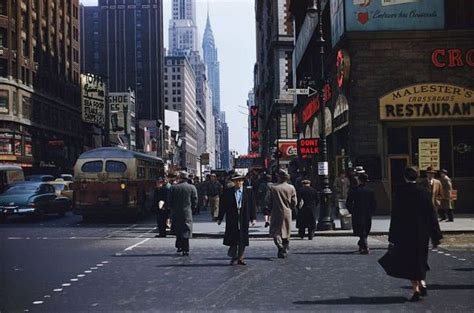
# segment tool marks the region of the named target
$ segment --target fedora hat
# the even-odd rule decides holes
[[[432,168],[434,167],[428,166],[425,172],[428,173],[434,174],[438,173]]]
[[[230,179],[231,181],[244,180],[245,180],[245,177],[237,174],[234,174]]]
[[[448,175],[448,171],[445,169],[441,169],[441,171],[440,172],[445,174]]]
[[[278,176],[286,178],[289,178],[290,176],[287,171],[283,169],[279,169],[278,174]]]

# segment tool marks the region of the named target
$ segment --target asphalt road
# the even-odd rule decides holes
[[[408,303],[407,298],[411,296],[410,282],[387,277],[376,261],[384,254],[387,245],[385,237],[371,237],[369,243],[373,251],[368,257],[354,253],[357,239],[353,237],[316,237],[313,241],[292,239],[289,259],[276,259],[276,250],[271,239],[252,239],[247,254],[248,266],[230,266],[221,239],[191,239],[191,255],[187,257],[178,256],[175,252],[173,238],[154,238],[152,217],[136,223],[121,221],[103,221],[92,224],[81,224],[81,218],[70,214],[63,218],[51,217],[40,223],[23,218],[12,219],[0,227],[0,312],[145,312],[168,311],[295,311],[350,312],[474,312],[474,283],[473,249],[465,245],[460,247],[448,246],[430,252],[430,265],[432,269],[428,274],[429,296],[419,303]]]

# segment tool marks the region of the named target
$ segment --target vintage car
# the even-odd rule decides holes
[[[8,216],[15,215],[32,215],[37,219],[42,219],[45,214],[54,213],[64,216],[71,207],[71,200],[66,197],[57,195],[53,186],[47,183],[41,182],[20,182],[10,185],[0,196],[0,221],[5,221]]]
[[[71,181],[67,181],[61,178],[58,178],[53,181],[49,181],[48,184],[51,184],[55,189],[57,195],[59,196],[63,196],[69,198],[72,202],[73,196],[73,191],[72,187],[73,182]]]
[[[52,181],[56,178],[55,177],[51,175],[29,175],[25,177],[26,182],[27,181],[44,182]]]

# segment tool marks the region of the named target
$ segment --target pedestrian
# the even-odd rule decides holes
[[[278,258],[286,258],[288,253],[290,236],[291,230],[292,212],[295,208],[297,203],[296,189],[291,185],[287,183],[290,177],[286,170],[280,169],[278,172],[278,183],[271,186],[267,196],[267,201],[271,210],[270,231],[270,236],[274,238],[274,242],[278,249]]]
[[[264,175],[263,179],[259,186],[258,194],[259,200],[261,204],[262,212],[264,216],[264,228],[269,227],[270,223],[271,208],[270,208],[268,203],[267,200],[267,195],[271,186],[272,184],[273,186],[272,180],[272,176],[270,175]]]
[[[311,181],[309,180],[305,179],[301,181],[302,186],[297,192],[298,206],[297,204],[298,210],[296,224],[298,231],[299,236],[302,240],[305,235],[306,227],[308,230],[308,239],[311,240],[313,239],[316,226],[316,210],[319,203],[319,199],[317,191],[311,185]]]
[[[430,237],[434,248],[438,246],[442,237],[437,218],[429,192],[424,188],[416,184],[418,173],[417,169],[413,167],[409,167],[404,170],[405,185],[400,187],[400,191],[395,197],[396,206],[392,209],[389,236],[389,250],[386,255],[378,261],[384,268],[388,275],[411,280],[413,289],[413,295],[409,301],[419,301],[423,297],[427,296],[426,277],[426,272],[430,269],[428,265],[428,249]]]
[[[359,253],[364,254],[369,254],[369,251],[367,239],[371,229],[372,220],[372,216],[376,208],[375,192],[366,185],[368,181],[368,175],[365,173],[360,173],[358,177],[359,184],[349,192],[346,204],[347,208],[352,215],[353,232],[355,236],[359,237],[358,245],[359,247]]]
[[[421,181],[420,184],[424,189],[428,191],[431,196],[433,207],[436,213],[440,209],[441,203],[441,199],[443,194],[442,185],[440,181],[434,178],[436,173],[436,171],[430,166],[428,166],[426,172],[426,178]]]
[[[447,218],[447,222],[454,222],[453,212],[454,208],[451,198],[451,193],[453,189],[452,182],[450,178],[446,169],[442,169],[440,172],[440,180],[442,187],[442,195],[439,212],[441,222]]]
[[[154,193],[154,203],[156,211],[157,219],[157,228],[159,234],[154,237],[166,237],[166,232],[167,220],[169,215],[168,204],[169,186],[164,178],[160,177],[157,181],[156,186]]]
[[[172,186],[170,191],[169,204],[171,211],[171,232],[176,235],[176,247],[178,253],[182,252],[183,257],[189,255],[189,239],[192,238],[192,228],[193,224],[192,215],[193,210],[197,205],[197,197],[198,197],[196,188],[188,182],[188,173],[184,171],[180,173],[178,183]]]
[[[194,183],[193,183],[196,188],[198,192],[198,204],[195,211],[194,210],[193,214],[200,214],[201,209],[204,207],[205,197],[205,191],[204,182],[201,182],[199,177],[197,175],[194,179]]]
[[[338,216],[338,210],[341,209],[340,204],[346,202],[350,187],[350,182],[346,175],[345,171],[341,171],[338,176],[335,180],[333,185],[334,195],[334,202],[336,210],[335,211],[335,215]]]
[[[246,265],[244,258],[245,249],[249,244],[249,223],[255,225],[256,215],[252,198],[252,190],[251,186],[244,187],[244,177],[235,174],[227,185],[222,195],[217,223],[220,225],[225,215],[225,231],[223,244],[229,247],[227,256],[231,257],[231,265],[237,264],[242,265]]]
[[[210,181],[207,185],[206,196],[206,201],[208,201],[210,209],[211,216],[213,221],[217,221],[217,218],[219,214],[219,205],[220,195],[222,191],[223,188],[221,184],[217,181],[217,177],[214,173],[210,175],[211,179]]]

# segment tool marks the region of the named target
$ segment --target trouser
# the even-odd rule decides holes
[[[185,252],[189,252],[189,239],[187,238],[183,238],[177,237],[176,240],[175,247],[180,250]]]
[[[166,235],[166,228],[167,212],[164,210],[158,210],[157,213],[157,226],[160,237],[161,236],[165,237]]]
[[[314,233],[315,229],[313,228],[308,228],[308,239],[312,240],[314,236]],[[299,228],[298,231],[299,236],[304,239],[305,233],[306,228]]]
[[[213,197],[209,197],[209,205],[212,217],[215,218],[217,218],[219,214],[219,196],[215,196]]]
[[[366,250],[368,249],[368,245],[367,236],[368,235],[364,234],[360,236],[359,235],[358,247],[359,245],[360,249]]]
[[[245,249],[245,245],[233,245],[235,246],[230,246],[228,252],[228,256],[232,258],[234,260],[242,260],[244,255]]]
[[[280,236],[273,236],[274,242],[277,247],[279,252],[286,253],[288,253],[289,247],[289,238],[283,238]]]
[[[448,218],[449,221],[453,221],[453,210],[451,209],[439,209],[438,211],[439,217],[443,220],[447,218]]]

